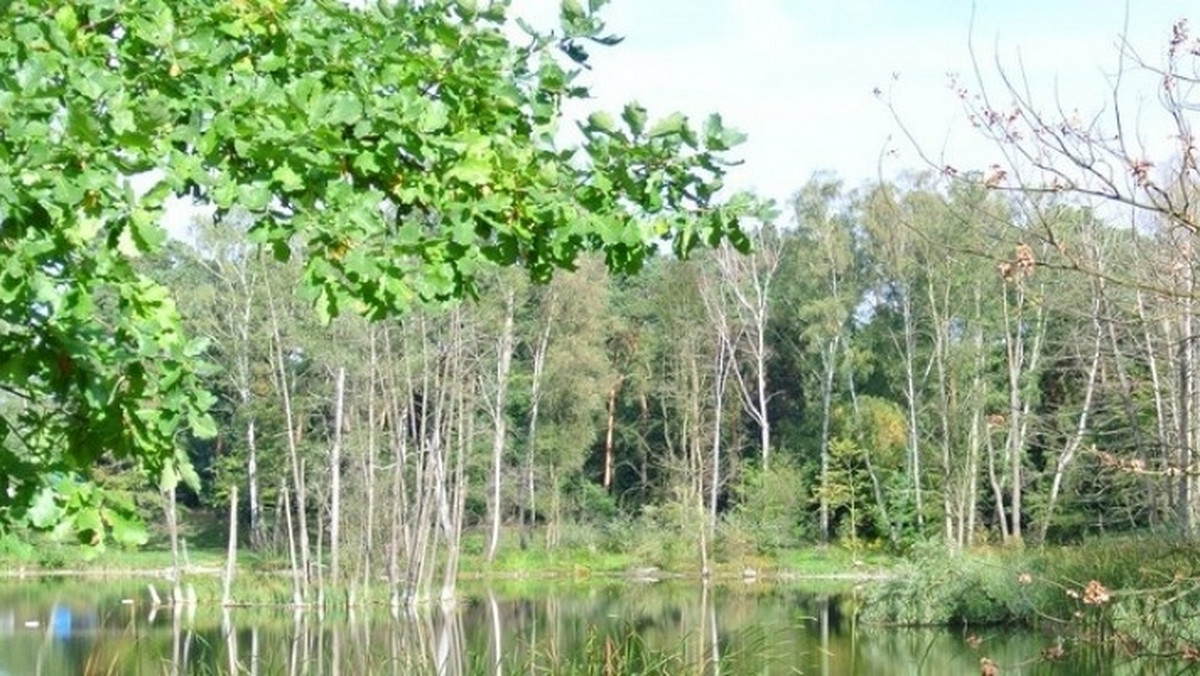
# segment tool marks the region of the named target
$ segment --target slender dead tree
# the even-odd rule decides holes
[[[293,484],[292,503],[295,513],[295,525],[297,536],[297,557],[300,568],[292,572],[300,582],[301,598],[307,600],[309,579],[311,568],[305,486],[302,463],[297,442],[298,428],[292,405],[291,382],[289,378],[277,308],[271,284],[267,282],[266,287],[272,335],[275,386],[283,404],[286,429],[285,434],[291,467]],[[289,540],[293,534],[289,524]]]
[[[536,503],[535,469],[538,422],[542,397],[542,388],[547,356],[549,350],[555,311],[555,297],[552,291],[547,288],[542,307],[542,324],[532,353],[532,372],[530,386],[530,407],[528,423],[524,475],[525,502],[525,522],[527,533],[532,530],[536,517]]]
[[[340,582],[341,542],[342,458],[343,432],[345,422],[344,417],[345,385],[346,371],[344,367],[338,367],[335,379],[335,405],[333,439],[330,455],[330,520],[329,524],[330,556],[329,568],[331,582],[335,585]]]
[[[501,502],[502,472],[503,455],[507,445],[508,428],[507,407],[507,394],[514,347],[515,290],[510,289],[505,293],[504,308],[504,318],[500,334],[496,342],[496,364],[494,394],[489,410],[493,423],[493,435],[491,464],[490,533],[486,557],[488,565],[494,561],[500,539],[502,506]]]

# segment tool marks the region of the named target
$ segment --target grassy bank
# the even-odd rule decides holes
[[[700,578],[702,569],[698,550],[685,540],[661,534],[646,534],[621,540],[605,540],[592,533],[576,532],[556,546],[548,546],[543,539],[524,539],[516,532],[506,534],[493,561],[486,560],[486,538],[478,532],[465,535],[459,569],[465,580],[609,577],[649,578]],[[138,550],[110,547],[102,551],[86,550],[71,544],[44,539],[26,542],[10,539],[0,543],[0,575],[21,576],[82,574],[134,577],[156,576],[172,568],[173,560],[165,542],[158,541]],[[880,576],[901,563],[898,558],[876,550],[865,552],[832,545],[781,549],[769,552],[716,550],[709,562],[712,576],[725,579],[766,578],[776,579],[823,578],[854,579]],[[180,562],[193,575],[217,575],[224,569],[226,552],[223,544],[211,538],[199,538],[197,542],[185,538]],[[276,574],[289,568],[285,551],[253,551],[243,547],[238,552],[238,575]],[[343,567],[355,565],[345,560]]]

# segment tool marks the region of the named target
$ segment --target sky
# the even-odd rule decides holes
[[[610,32],[626,38],[618,47],[591,49],[593,69],[585,75],[594,97],[591,106],[615,111],[634,99],[661,116],[678,109],[697,120],[719,111],[727,124],[750,134],[739,155],[745,163],[730,173],[729,184],[784,201],[817,171],[832,171],[851,186],[928,167],[901,131],[901,122],[927,156],[962,169],[984,169],[1001,157],[968,123],[961,102],[947,84],[955,72],[973,91],[980,89],[972,62],[973,50],[986,90],[999,94],[998,62],[1011,73],[1024,72],[1034,99],[1086,117],[1106,109],[1113,75],[1118,71],[1121,37],[1149,62],[1160,63],[1174,22],[1193,12],[1193,25],[1200,33],[1200,7],[1169,0],[958,0],[614,0],[600,12]],[[1127,78],[1122,105],[1137,111],[1148,145],[1166,141],[1166,128],[1154,122],[1156,78]],[[513,12],[544,28],[555,27],[559,0],[513,0]]]

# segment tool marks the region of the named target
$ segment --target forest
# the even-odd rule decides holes
[[[953,550],[1011,541],[1073,543],[1091,535],[1190,530],[1197,500],[1185,450],[1196,432],[1188,301],[1188,235],[1151,221],[1135,230],[1115,226],[1086,209],[1055,204],[1032,224],[1012,201],[981,188],[939,185],[919,176],[906,183],[848,187],[822,175],[798,190],[786,216],[752,230],[753,252],[743,255],[726,245],[682,261],[655,256],[638,275],[610,277],[593,258],[541,285],[511,270],[482,277],[477,299],[379,324],[344,316],[325,326],[293,292],[300,272],[248,250],[236,223],[197,222],[189,242],[172,242],[147,266],[170,287],[191,334],[209,337],[218,436],[188,448],[203,487],[184,499],[218,514],[227,508],[231,489],[241,486],[248,541],[257,547],[287,548],[286,514],[292,514],[300,555],[319,555],[312,544],[323,533],[333,575],[420,560],[420,549],[471,532],[489,561],[500,547],[641,548],[651,563],[758,554],[832,541],[902,549],[933,538]]]
[[[598,17],[602,2],[564,2],[562,32],[507,40],[505,3],[397,3],[359,12],[334,2],[264,3],[84,3],[51,11],[16,2],[0,92],[0,438],[0,554],[34,559],[45,542],[70,542],[94,555],[149,544],[179,554],[189,536],[291,568],[295,604],[307,603],[324,584],[388,588],[396,605],[453,597],[466,560],[477,573],[504,558],[559,551],[702,575],[757,566],[810,547],[905,555],[935,548],[951,555],[991,548],[1069,547],[1107,537],[1194,538],[1200,528],[1200,412],[1194,150],[1187,132],[1188,89],[1165,84],[1162,104],[1179,133],[1178,155],[1154,164],[1094,127],[1043,116],[1031,100],[1000,110],[965,96],[965,112],[1015,165],[976,171],[929,165],[895,178],[853,185],[819,172],[779,205],[722,189],[741,135],[714,115],[698,125],[678,114],[653,121],[637,104],[577,121],[578,143],[565,149],[555,131],[565,102],[588,97],[578,81],[591,49],[617,44]],[[1166,72],[1188,83],[1192,39],[1177,25]],[[161,221],[167,199],[185,196],[194,206],[169,236]],[[145,191],[112,176],[154,175]]]

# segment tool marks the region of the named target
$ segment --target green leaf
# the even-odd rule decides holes
[[[288,192],[296,192],[304,189],[304,182],[300,175],[295,172],[288,163],[283,163],[272,172],[272,178],[279,183],[283,191]]]
[[[199,476],[190,460],[182,453],[177,454],[177,460],[184,485],[193,491],[198,492],[201,488],[201,484]]]
[[[72,521],[80,543],[86,545],[98,545],[103,541],[104,525],[98,508],[91,504],[85,504],[71,516]]]
[[[321,325],[326,326],[331,322],[333,317],[336,316],[336,300],[328,285],[322,285],[319,289],[314,304],[314,309],[317,315],[317,319]]]
[[[562,0],[561,9],[562,14],[565,20],[569,21],[573,21],[586,17],[583,5],[577,0]]]
[[[590,130],[600,131],[610,135],[617,133],[617,125],[612,115],[604,111],[599,111],[589,114],[587,128]]]
[[[165,241],[167,234],[165,229],[159,225],[156,219],[157,214],[141,209],[136,209],[130,220],[130,231],[139,250],[143,252],[154,251]]]
[[[355,159],[353,163],[354,168],[359,171],[368,174],[375,174],[382,170],[377,160],[374,152],[365,152],[358,155]]]
[[[56,492],[51,487],[43,487],[35,496],[28,510],[27,515],[30,524],[36,529],[49,529],[61,520],[64,510],[58,505]]]
[[[686,117],[681,113],[677,112],[659,121],[649,130],[649,138],[657,138],[679,134],[686,128]]]
[[[446,177],[458,180],[473,185],[485,185],[491,181],[491,166],[485,157],[469,156],[463,159],[446,173]]]
[[[477,0],[455,0],[455,4],[457,12],[460,18],[466,19],[473,18],[478,12],[478,4]]]
[[[714,113],[708,117],[704,125],[705,145],[707,149],[715,151],[724,151],[742,143],[747,139],[746,135],[736,130],[724,127],[721,115]]]
[[[125,227],[120,230],[117,239],[117,250],[119,254],[128,259],[134,259],[140,257],[142,252],[135,238],[131,227]]]
[[[622,117],[635,137],[640,135],[644,132],[648,116],[648,113],[646,108],[636,103],[631,103],[626,105],[622,113]]]
[[[423,108],[419,119],[418,128],[421,133],[429,134],[442,130],[448,122],[448,108],[444,103],[438,100],[433,100]]]
[[[71,134],[89,145],[99,144],[101,132],[99,125],[95,117],[81,105],[72,105],[68,107],[67,128]]]
[[[159,490],[164,493],[172,491],[176,488],[179,482],[179,478],[173,462],[169,462],[163,465],[159,478],[158,483]]]
[[[328,124],[337,125],[350,125],[356,123],[363,115],[362,105],[354,95],[344,92],[333,95],[332,103],[325,119]]]
[[[55,24],[69,37],[73,37],[79,25],[78,17],[73,6],[68,3],[61,7],[54,15]]]
[[[210,415],[206,414],[189,416],[189,426],[193,435],[198,439],[212,439],[216,438],[218,434],[218,430],[215,419]]]
[[[269,205],[272,198],[272,194],[269,185],[265,182],[260,181],[245,185],[239,186],[239,201],[242,206],[251,211],[264,211]]]
[[[143,523],[135,515],[113,507],[107,506],[102,508],[100,514],[110,530],[113,539],[119,544],[132,547],[146,544],[149,538],[148,533]]]

